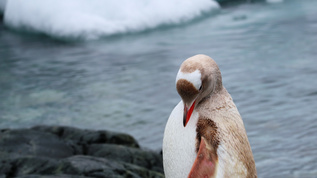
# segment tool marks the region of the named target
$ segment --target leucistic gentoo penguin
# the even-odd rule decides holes
[[[184,178],[188,177],[197,178],[223,177],[228,178],[252,178],[257,177],[256,169],[254,160],[242,119],[230,95],[222,84],[222,77],[219,69],[214,60],[205,55],[196,55],[185,60],[182,64],[178,72],[176,79],[176,88],[181,98],[181,100],[171,113],[165,128],[163,143],[163,154],[164,170],[166,178]]]

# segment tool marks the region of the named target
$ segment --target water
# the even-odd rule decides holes
[[[226,8],[199,16],[195,20],[168,26],[162,26],[149,30],[126,34],[119,33],[113,36],[100,37],[96,40],[84,41],[66,41],[57,40],[58,36],[50,36],[16,32],[0,26],[0,128],[28,127],[38,124],[51,124],[67,125],[91,129],[104,129],[129,133],[136,137],[141,146],[157,150],[161,149],[164,127],[170,113],[180,99],[175,89],[175,79],[179,66],[186,58],[199,53],[207,54],[216,60],[222,72],[224,85],[231,94],[243,118],[255,159],[259,177],[317,177],[317,115],[316,111],[317,89],[317,64],[316,60],[317,52],[317,0],[286,0],[281,3],[267,3],[247,4]]]

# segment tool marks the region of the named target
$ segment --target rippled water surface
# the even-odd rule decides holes
[[[92,129],[105,129],[129,133],[136,137],[142,146],[157,150],[161,149],[164,127],[170,113],[180,99],[175,89],[175,78],[180,64],[187,58],[198,53],[204,53],[215,59],[222,72],[224,85],[232,96],[243,118],[255,159],[259,177],[317,177],[317,15],[317,0],[286,0],[282,3],[272,4],[260,3],[224,8],[217,12],[183,25],[160,28],[134,34],[106,37],[97,41],[73,42],[62,42],[46,36],[26,34],[14,32],[0,26],[0,128],[28,127],[38,124],[50,124],[67,125]]]

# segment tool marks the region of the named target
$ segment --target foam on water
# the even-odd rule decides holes
[[[96,0],[92,1],[80,0],[27,0],[12,0],[7,3],[5,11],[5,24],[16,29],[25,29],[49,35],[54,37],[63,38],[95,39],[103,36],[140,31],[157,27],[157,26],[175,24],[185,22],[200,16],[203,14],[219,8],[218,2],[210,0],[162,0],[158,1],[150,0],[136,0],[132,1],[128,0]]]

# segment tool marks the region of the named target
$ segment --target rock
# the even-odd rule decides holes
[[[215,0],[222,6],[228,6],[228,5],[230,6],[239,4],[244,3],[250,3],[257,2],[266,1],[264,0]]]
[[[127,147],[123,146],[119,146],[108,144],[93,144],[88,147],[88,155],[92,155],[93,156],[106,158],[115,160],[122,161],[140,166],[148,169],[157,171],[159,172],[163,172],[162,166],[162,156],[152,151],[146,151],[134,148]]]
[[[70,175],[60,174],[58,175],[27,175],[15,177],[18,178],[91,178],[86,176]]]
[[[59,126],[38,126],[28,129],[2,129],[0,132],[0,178],[4,177],[37,178],[48,178],[63,177],[67,178],[76,177],[82,178],[95,177],[164,177],[163,173],[162,158],[161,154],[152,151],[140,149],[138,144],[132,136],[125,134],[106,131],[101,131],[85,130],[76,128]]]
[[[65,158],[73,155],[73,151],[71,147],[70,147],[56,136],[52,134],[33,130],[23,129],[18,129],[16,130],[5,130],[0,133],[0,154],[2,158],[10,158],[22,156],[35,156],[40,157],[61,158]]]
[[[163,175],[157,172],[151,171],[139,166],[107,159],[88,156],[73,156],[62,161],[63,163],[61,167],[58,168],[64,173],[80,175],[85,175],[93,177],[149,177],[163,177]]]
[[[31,129],[35,130],[53,133],[54,134],[65,140],[74,142],[81,145],[87,144],[102,143],[110,143],[119,145],[123,145],[133,147],[139,147],[139,145],[135,139],[131,136],[127,134],[111,132],[107,131],[100,131],[84,130],[76,128],[60,126],[36,126]]]
[[[58,161],[53,159],[48,158],[28,157],[22,157],[8,160],[7,164],[0,165],[8,165],[7,169],[2,170],[1,174],[7,177],[27,177],[31,176],[38,177],[44,176],[69,177],[98,177],[102,178],[115,177],[129,177],[133,178],[150,177],[156,178],[164,177],[163,174],[158,172],[149,170],[143,167],[119,161],[109,159],[90,156],[77,155],[68,158],[62,159]]]
[[[11,171],[12,169],[13,171],[13,168],[11,164],[10,163],[10,162],[2,160],[0,160],[0,178],[4,177],[4,178],[8,175],[10,175]]]
[[[54,173],[51,171],[57,169],[57,165],[58,161],[54,159],[47,158],[41,157],[19,157],[21,158],[17,158],[9,160],[8,160],[10,163],[13,169],[11,169],[11,172],[7,173],[8,177],[12,177],[28,175],[35,174],[41,174],[45,175]]]

